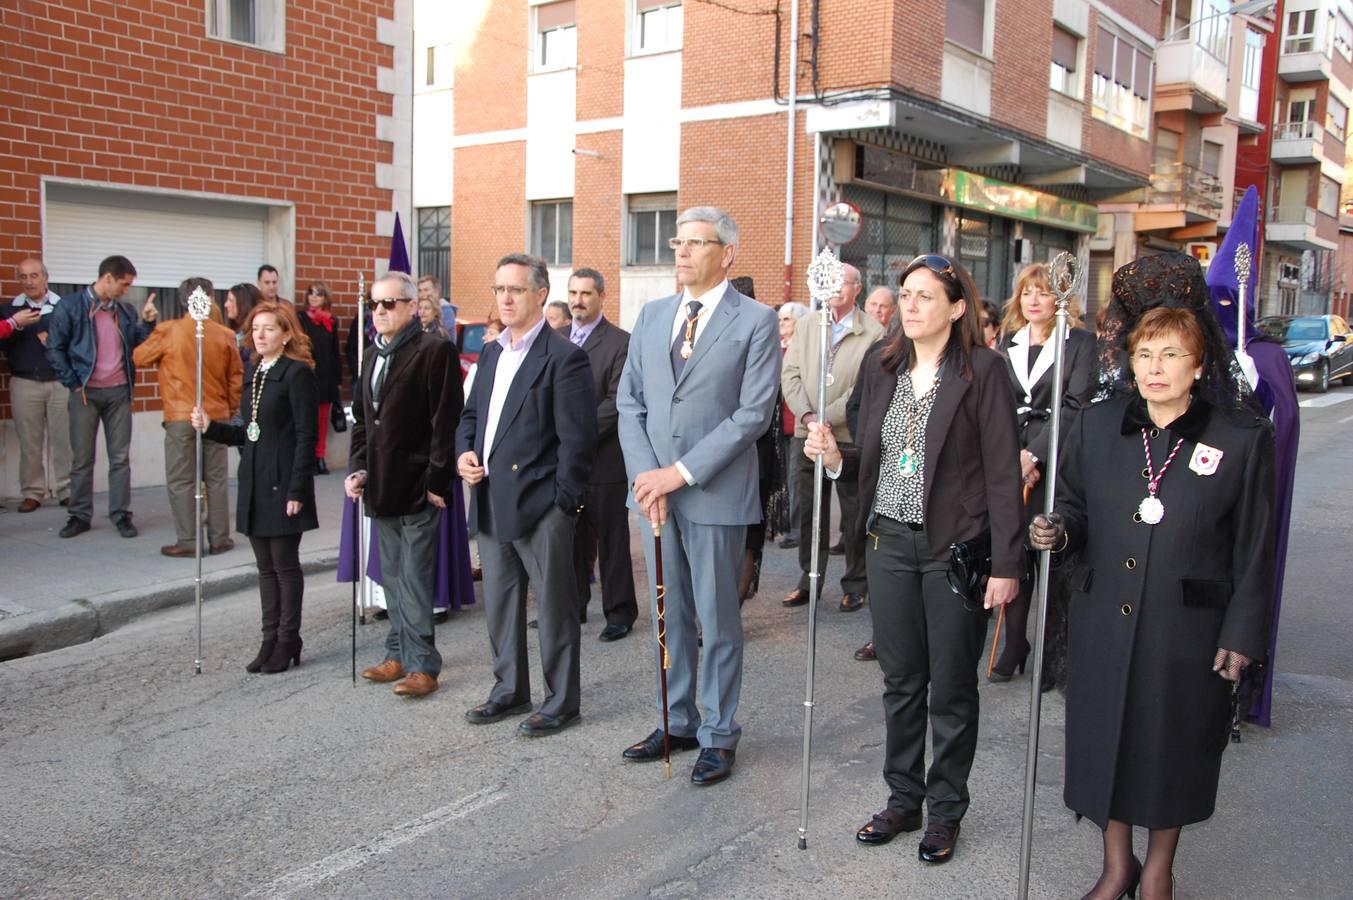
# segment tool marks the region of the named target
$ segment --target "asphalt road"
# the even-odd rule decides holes
[[[807,611],[779,608],[797,570],[793,551],[769,550],[759,596],[744,610],[748,642],[741,718],[745,731],[733,779],[701,790],[687,781],[694,755],[678,754],[668,783],[659,764],[624,764],[619,752],[657,723],[651,656],[640,638],[601,645],[596,621],[584,627],[583,724],[551,739],[520,739],[515,720],[478,728],[463,722],[462,711],[485,698],[492,679],[483,613],[472,607],[438,629],[446,664],[441,691],[422,701],[400,701],[385,687],[349,682],[349,589],[315,576],[307,586],[304,665],[277,676],[247,676],[242,667],[256,648],[257,600],[247,591],[207,603],[205,673],[195,677],[192,610],[163,611],[85,645],[0,664],[0,897],[853,897],[998,898],[1015,896],[1030,679],[982,687],[981,741],[971,782],[973,802],[954,862],[932,869],[917,862],[911,837],[877,849],[857,846],[852,834],[884,800],[878,670],[850,657],[868,634],[868,613],[841,614],[830,591],[820,617],[809,850],[796,850]],[[1185,830],[1177,867],[1181,897],[1348,898],[1353,856],[1344,828],[1353,775],[1346,758],[1353,734],[1353,657],[1348,653],[1348,532],[1353,493],[1353,401],[1353,389],[1339,387],[1303,413],[1303,437],[1273,731],[1250,730],[1225,759],[1220,809],[1210,822]],[[1032,896],[1079,897],[1097,876],[1099,833],[1060,804],[1063,702],[1054,694],[1045,702]],[[359,665],[379,660],[382,624],[359,630]]]

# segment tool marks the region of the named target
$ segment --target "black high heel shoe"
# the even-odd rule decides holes
[[[1133,859],[1134,867],[1130,878],[1127,884],[1124,888],[1113,900],[1123,900],[1123,898],[1131,898],[1131,900],[1135,900],[1141,877],[1142,871],[1142,864],[1138,861],[1134,854]],[[1087,900],[1090,896],[1088,893],[1082,900]]]
[[[1027,645],[1018,662],[1008,668],[1004,668],[999,665],[995,666],[987,677],[989,682],[996,683],[1005,683],[1010,681],[1015,674],[1023,675],[1031,648]]]
[[[293,663],[299,667],[302,644],[302,640],[298,637],[293,640],[279,640],[276,645],[270,658],[260,669],[261,673],[272,674],[286,671]]]
[[[244,667],[248,673],[258,673],[266,663],[270,660],[277,642],[276,639],[264,639],[256,657]]]

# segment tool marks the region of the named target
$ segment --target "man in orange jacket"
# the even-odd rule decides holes
[[[189,420],[196,393],[196,321],[187,315],[158,325],[148,338],[133,353],[137,367],[157,367],[160,398],[163,404],[164,450],[167,486],[176,532],[176,543],[161,547],[161,554],[173,557],[194,557],[195,433]],[[242,364],[233,332],[222,324],[221,310],[213,300],[210,318],[203,322],[202,371],[202,406],[212,420],[226,420],[235,415],[239,408],[243,378]],[[226,445],[203,440],[203,479],[206,485],[208,552],[224,553],[235,546],[230,534],[228,499],[228,457]],[[190,278],[178,288],[180,302],[186,307],[187,297],[199,286],[211,296],[213,284],[205,278]]]

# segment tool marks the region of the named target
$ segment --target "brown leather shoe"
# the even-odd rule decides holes
[[[179,558],[190,558],[195,556],[195,547],[185,547],[175,544],[160,547],[160,551],[163,556]]]
[[[18,506],[18,513],[28,513],[37,510],[41,505],[40,501],[32,498],[24,498]]]
[[[801,589],[796,588],[783,598],[781,602],[783,607],[788,608],[796,607],[806,605],[809,601],[809,592]]]
[[[873,661],[877,660],[877,656],[874,641],[871,640],[855,651],[854,658],[859,661]]]
[[[388,659],[377,665],[367,668],[360,673],[363,678],[377,683],[385,683],[397,681],[405,676],[401,663],[397,660]]]
[[[211,555],[216,555],[230,551],[235,548],[235,541],[231,538],[227,537],[220,542],[211,544],[209,551]]]
[[[839,603],[839,608],[841,612],[852,612],[857,611],[865,605],[865,599],[863,595],[858,593],[847,592],[842,597]]]
[[[393,691],[396,695],[411,697],[422,697],[436,691],[439,686],[438,680],[432,676],[422,672],[413,672],[393,687]]]

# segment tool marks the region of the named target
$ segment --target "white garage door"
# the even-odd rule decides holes
[[[241,282],[255,282],[257,267],[264,261],[265,228],[269,207],[261,204],[239,203],[51,183],[46,184],[44,258],[54,283],[85,284],[95,280],[99,263],[109,255],[122,255],[130,259],[138,271],[137,282],[149,286],[172,286],[191,276],[205,276],[222,288]]]

